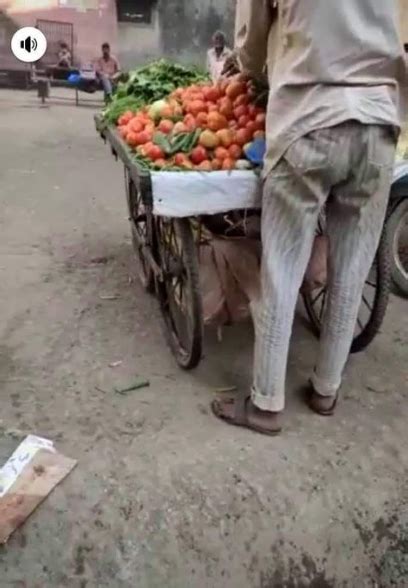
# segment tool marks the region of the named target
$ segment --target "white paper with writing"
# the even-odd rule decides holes
[[[33,435],[28,435],[17,448],[8,460],[0,470],[0,498],[3,497],[14,483],[26,465],[40,449],[44,449],[54,453],[55,449],[52,441]]]

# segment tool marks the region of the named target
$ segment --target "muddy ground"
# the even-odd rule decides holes
[[[54,100],[48,108],[40,108],[33,93],[0,91],[0,381],[1,387],[0,458],[3,462],[28,432],[52,438],[62,452],[78,460],[78,466],[0,551],[1,588],[165,588],[408,587],[408,461],[407,302],[393,296],[382,332],[366,353],[353,357],[347,371],[342,401],[334,419],[322,419],[307,411],[299,391],[312,369],[316,346],[299,305],[289,365],[285,432],[275,440],[221,425],[208,409],[216,387],[249,385],[253,336],[249,325],[226,329],[222,345],[208,332],[204,359],[198,370],[185,374],[177,368],[163,339],[157,304],[138,285],[127,223],[122,169],[94,132],[92,105]],[[122,396],[114,392],[139,378],[148,379],[151,387]]]

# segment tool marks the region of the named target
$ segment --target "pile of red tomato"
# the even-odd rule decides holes
[[[252,103],[248,83],[234,80],[229,82],[223,81],[216,85],[193,85],[187,88],[179,88],[167,99],[136,113],[127,112],[118,119],[118,131],[127,144],[143,157],[152,162],[155,168],[174,167],[188,169],[196,169],[204,171],[236,169],[239,161],[245,159],[243,148],[255,139],[265,136],[265,111]],[[169,156],[155,140],[155,134],[159,132],[173,140],[179,135],[185,135],[197,131],[195,145],[186,153],[184,149]]]

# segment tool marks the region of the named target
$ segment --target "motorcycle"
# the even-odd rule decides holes
[[[390,199],[385,227],[386,236],[390,249],[391,277],[394,284],[398,292],[403,296],[408,297],[408,161],[407,160],[397,162],[394,173],[394,177],[390,195]]]

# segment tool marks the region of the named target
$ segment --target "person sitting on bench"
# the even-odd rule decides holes
[[[58,53],[58,67],[63,68],[71,68],[72,62],[71,52],[70,51],[68,46],[65,42],[61,41],[59,45],[60,45],[60,49]]]
[[[103,88],[106,98],[110,99],[113,89],[113,84],[121,71],[117,59],[110,55],[110,44],[106,42],[102,46],[102,55],[96,62],[95,68],[97,76]]]

